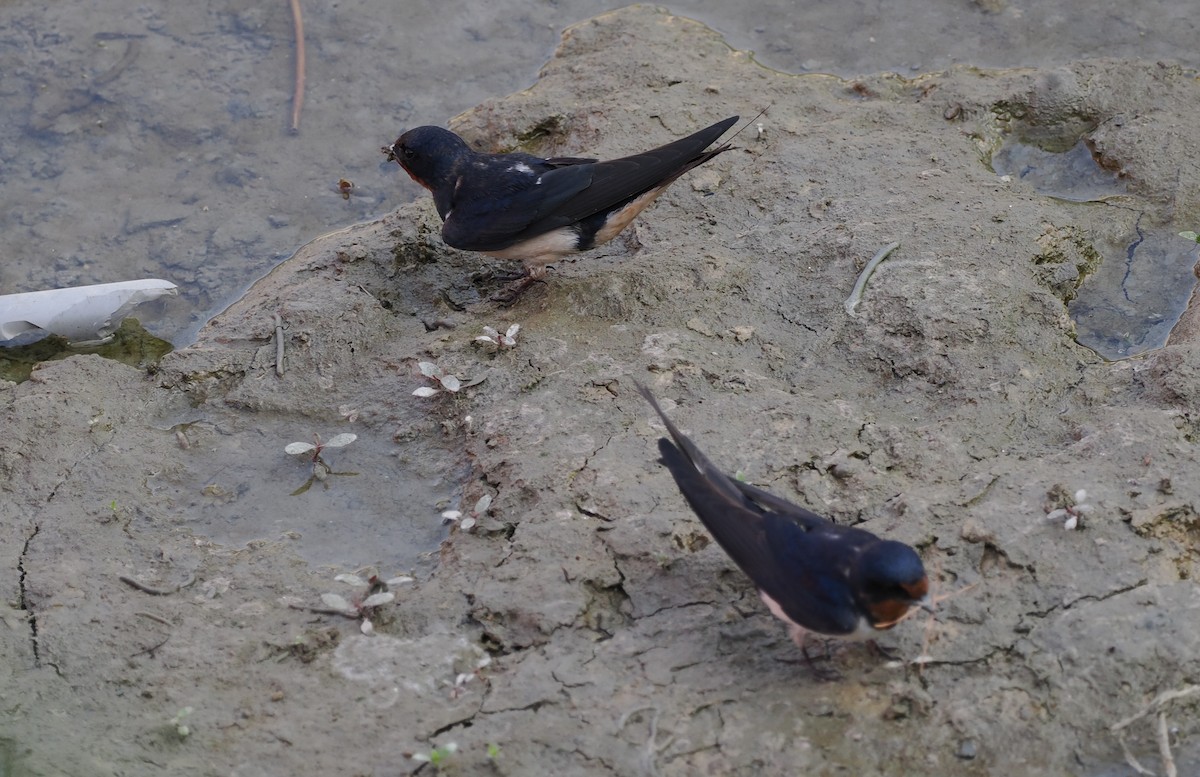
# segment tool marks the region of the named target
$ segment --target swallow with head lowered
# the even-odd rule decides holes
[[[727,143],[709,149],[739,118],[735,115],[688,136],[646,152],[608,161],[585,158],[541,158],[525,153],[482,153],[472,150],[461,137],[441,127],[423,126],[407,131],[390,146],[382,148],[389,161],[394,159],[414,180],[432,193],[436,208],[443,221],[442,236],[445,243],[454,248],[522,262],[525,272],[515,294],[543,276],[546,266],[566,256],[595,248],[615,238],[677,178],[733,147]]]
[[[670,471],[684,497],[718,543],[755,584],[762,600],[773,614],[789,626],[790,635],[808,661],[804,640],[807,632],[846,639],[869,640],[898,623],[915,605],[931,611],[927,577],[921,560],[913,548],[901,542],[885,540],[865,530],[840,525],[752,485],[723,474],[668,418],[650,391],[639,384],[638,389],[661,418],[671,438],[658,440],[661,462]]]

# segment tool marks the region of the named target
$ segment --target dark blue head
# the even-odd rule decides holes
[[[398,138],[392,146],[385,148],[389,158],[397,161],[413,180],[437,194],[438,188],[452,183],[455,172],[461,160],[471,154],[470,148],[459,136],[443,128],[432,126],[421,126],[408,131]]]
[[[897,541],[880,541],[869,546],[858,559],[852,583],[860,604],[871,614],[872,624],[877,628],[890,628],[914,605],[922,606],[927,603],[928,581],[922,561],[913,548]]]

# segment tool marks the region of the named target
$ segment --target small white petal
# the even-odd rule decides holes
[[[1069,530],[1073,530],[1077,528],[1078,522],[1078,517],[1072,514],[1064,523],[1064,529]]]
[[[516,335],[520,331],[521,325],[514,323],[508,329],[505,336],[510,339],[515,339]]]
[[[344,447],[357,439],[357,435],[352,433],[342,433],[335,436],[325,443],[325,447],[330,448]]]
[[[487,336],[477,336],[474,341],[480,341],[495,345],[499,344],[495,338]]]
[[[1064,508],[1058,508],[1053,510],[1046,516],[1048,520],[1056,520],[1065,516],[1068,514],[1067,510]]]
[[[494,496],[490,494],[485,494],[477,501],[472,511],[473,514],[478,515],[484,512],[489,508]]]
[[[289,444],[285,448],[285,453],[293,455],[305,453],[315,450],[315,446],[313,444],[304,442],[294,442]]]
[[[1089,513],[1093,511],[1093,506],[1088,504],[1079,504],[1074,507],[1074,512],[1080,514],[1084,514]]]
[[[343,573],[335,576],[334,581],[341,582],[357,587],[361,587],[367,585],[366,581],[356,575],[348,573]]]
[[[419,753],[415,753],[411,756],[411,760],[426,763],[431,761],[429,754]]]
[[[364,618],[360,625],[360,630],[363,635],[370,636],[374,634],[374,628],[372,622],[368,619]]]
[[[321,600],[327,607],[349,613],[356,613],[357,609],[353,607],[344,597],[334,593],[326,593],[321,595]]]
[[[1085,489],[1080,489],[1075,492],[1074,499],[1075,502],[1078,503],[1084,502],[1087,498],[1087,493]]]
[[[362,608],[368,608],[375,607],[392,602],[395,598],[395,594],[389,591],[374,593],[362,602]]]
[[[400,576],[394,577],[386,581],[387,586],[396,586],[408,583],[414,582],[414,578],[406,575],[402,575]]]
[[[461,521],[460,528],[465,531],[469,531],[471,529],[475,526],[477,522],[475,518],[470,517]]]
[[[420,387],[411,393],[415,396],[425,398],[433,396],[439,393],[439,390],[431,387]]]
[[[417,364],[421,373],[421,374],[427,377],[433,378],[440,374],[440,370],[435,363],[422,361]]]
[[[443,388],[451,392],[457,392],[461,387],[461,383],[459,379],[452,375],[442,375],[439,380]]]
[[[458,749],[458,744],[455,742],[450,742],[438,749],[442,750],[445,754],[451,754],[455,753]]]
[[[456,676],[454,686],[462,686],[471,679],[473,675],[465,673],[461,673]]]
[[[448,510],[441,513],[443,523],[447,523],[459,520],[462,516],[461,511],[455,510]]]
[[[476,667],[480,669],[484,668],[490,664],[492,660],[490,656],[485,655],[478,661]]]
[[[492,327],[488,326],[484,326],[483,330],[487,339],[493,340],[493,341],[499,337],[498,331]]]

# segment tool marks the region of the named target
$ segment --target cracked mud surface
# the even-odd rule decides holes
[[[1111,725],[1200,673],[1197,442],[1200,347],[1183,322],[1168,347],[1141,359],[1108,364],[1075,343],[1065,305],[1081,275],[1064,264],[1128,235],[1141,217],[1197,223],[1200,84],[1182,71],[1145,62],[1089,62],[1043,72],[955,70],[906,79],[784,75],[764,69],[698,24],[641,6],[574,26],[534,87],[462,115],[452,126],[474,142],[506,147],[539,126],[538,153],[616,155],[770,103],[764,133],[678,182],[622,241],[559,268],[507,311],[487,305],[486,261],[444,248],[428,201],[309,244],[149,375],[91,356],[46,365],[1,395],[5,583],[2,764],[12,774],[399,774],[421,766],[406,755],[457,742],[442,771],[465,774],[1129,774]],[[179,482],[196,460],[165,421],[187,416],[236,441],[284,416],[359,435],[369,458],[409,443],[407,457],[446,456],[460,469],[464,512],[486,493],[493,501],[472,532],[456,531],[373,618],[374,636],[362,636],[354,619],[305,611],[336,584],[298,550],[302,532],[269,526],[255,542],[222,545],[195,533]],[[655,459],[659,429],[631,383],[649,383],[683,429],[721,465],[817,511],[915,545],[947,594],[935,625],[914,617],[884,640],[906,660],[892,663],[856,646],[832,656],[841,681],[818,682],[742,576],[705,534]],[[1106,204],[1059,203],[993,174],[981,160],[1012,132],[1086,135],[1132,182],[1128,198]],[[438,521],[435,504],[395,504],[397,520],[358,540],[386,578],[396,571],[385,547],[402,521]],[[1179,773],[1200,770],[1195,696],[1168,709]],[[485,381],[456,395],[416,400],[421,360]],[[842,306],[864,262],[893,239],[902,245],[873,276],[854,318]],[[1085,488],[1091,509],[1076,532],[1046,518],[1055,497]],[[521,322],[518,346],[494,354],[472,342],[483,326]],[[1151,717],[1126,733],[1137,759],[1158,768]],[[285,376],[273,373],[272,314],[289,323]],[[380,476],[334,479],[329,492],[352,494],[379,486]],[[121,575],[169,592],[161,597],[122,583]],[[186,738],[171,719],[188,706]],[[297,497],[297,521],[315,506]],[[235,511],[239,492],[217,497]]]

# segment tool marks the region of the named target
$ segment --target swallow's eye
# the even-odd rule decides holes
[[[408,160],[415,158],[416,154],[411,148],[405,147],[401,147],[401,153],[404,158]]]

